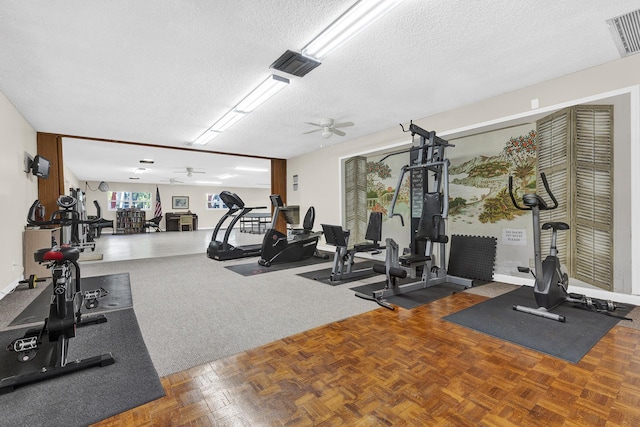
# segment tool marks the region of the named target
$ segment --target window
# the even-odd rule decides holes
[[[228,207],[224,204],[219,195],[220,194],[206,194],[206,201],[207,203],[206,208],[209,209],[228,209]]]
[[[130,209],[132,208],[144,210],[151,210],[151,192],[124,192],[108,191],[108,210],[113,211],[120,209]]]

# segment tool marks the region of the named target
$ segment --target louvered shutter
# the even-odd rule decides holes
[[[344,177],[345,193],[345,228],[351,231],[349,242],[352,245],[364,241],[367,224],[367,201],[366,174],[367,158],[358,156],[349,159],[345,161],[345,173]]]
[[[571,128],[570,123],[571,113],[570,109],[565,109],[537,121],[537,166],[538,170],[537,191],[549,204],[551,203],[539,175],[541,171],[545,173],[551,190],[558,202],[558,206],[555,210],[541,211],[540,216],[541,225],[546,222],[565,222],[571,225],[570,216],[570,200],[569,195],[570,187],[568,162],[570,158],[570,134]],[[564,265],[569,269],[571,268],[570,245],[570,233],[565,231],[558,231],[556,244],[560,261]],[[551,240],[551,231],[541,231],[541,252],[544,258],[548,254]]]
[[[573,233],[575,237],[573,276],[580,280],[607,290],[613,290],[613,223],[612,177],[613,163],[613,106],[584,106],[574,107],[573,112],[575,128],[574,147],[575,156],[572,166],[575,187]]]

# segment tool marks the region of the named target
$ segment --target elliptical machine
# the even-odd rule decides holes
[[[83,317],[80,311],[83,304],[88,310],[98,307],[98,299],[108,294],[104,289],[82,291],[80,285],[79,248],[66,245],[40,249],[34,255],[34,259],[51,269],[53,294],[49,308],[49,314],[41,328],[29,329],[22,338],[14,339],[6,349],[16,353],[18,362],[23,363],[32,361],[39,362],[39,367],[31,371],[0,379],[0,394],[11,392],[15,387],[52,378],[96,366],[106,366],[116,363],[111,353],[107,353],[83,359],[67,361],[69,340],[75,336],[77,327],[106,322],[104,315],[89,317]],[[46,225],[60,225],[63,229],[63,235],[69,235],[70,229],[81,224],[89,224],[93,221],[79,219],[77,213],[73,208],[76,201],[72,196],[60,196],[57,203],[62,209],[52,213],[50,221],[35,221],[35,213],[41,204],[36,200],[30,208],[27,220],[28,224],[37,226]],[[43,357],[36,358],[39,353]]]
[[[613,301],[596,299],[579,294],[569,293],[567,289],[569,280],[568,275],[562,271],[556,244],[558,230],[564,231],[570,229],[569,225],[563,222],[548,222],[540,225],[540,210],[552,210],[558,208],[558,202],[551,191],[545,173],[540,174],[544,188],[554,204],[549,206],[544,199],[537,194],[523,194],[522,199],[523,206],[518,205],[513,190],[513,177],[509,175],[509,193],[514,206],[520,210],[528,210],[532,211],[533,228],[535,273],[526,267],[518,267],[519,272],[532,273],[535,279],[534,292],[537,308],[516,305],[512,306],[514,310],[561,322],[567,321],[565,316],[550,312],[555,308],[565,302],[583,305],[586,309],[592,309],[607,314],[619,307]],[[552,230],[551,245],[547,257],[542,261],[541,248],[541,230],[548,230]],[[624,316],[620,318],[630,320]]]

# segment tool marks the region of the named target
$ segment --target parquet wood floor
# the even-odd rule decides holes
[[[482,301],[486,297],[465,293],[459,293],[415,309],[390,311],[382,308],[283,339],[258,348],[163,378],[166,397],[103,421],[98,426],[475,426],[640,426],[640,331],[617,325],[577,364],[573,364],[443,321],[442,317]]]

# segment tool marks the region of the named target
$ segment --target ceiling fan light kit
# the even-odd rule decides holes
[[[334,123],[334,119],[330,118],[318,121],[320,123],[307,122],[307,124],[318,127],[318,129],[311,130],[303,133],[304,134],[308,134],[321,131],[321,136],[326,139],[331,137],[334,134],[345,137],[346,133],[336,128],[340,128],[354,126],[354,122],[348,122]]]

